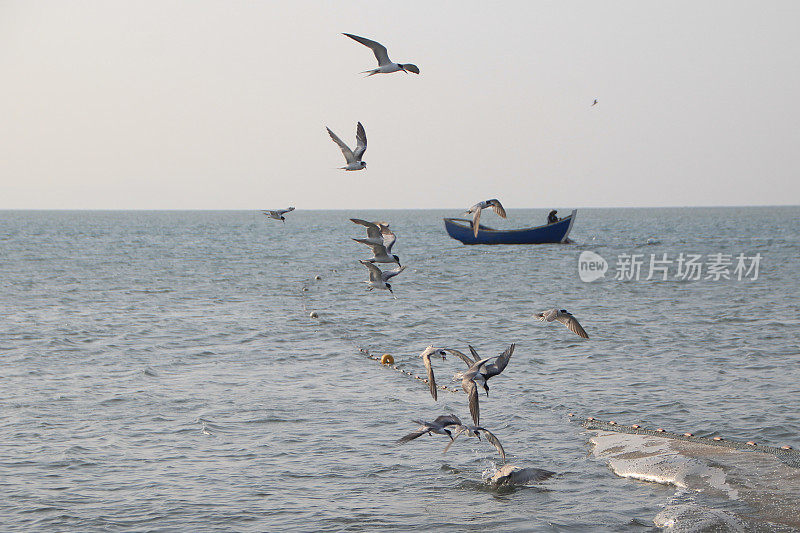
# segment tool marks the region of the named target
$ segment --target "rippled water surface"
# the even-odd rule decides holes
[[[571,236],[576,244],[507,247],[464,246],[446,236],[440,217],[458,214],[444,211],[295,211],[284,224],[251,212],[0,212],[1,388],[0,522],[3,530],[348,530],[434,528],[439,530],[650,531],[658,525],[698,530],[719,515],[728,529],[795,530],[790,497],[774,498],[772,515],[746,494],[800,494],[796,468],[769,469],[745,452],[720,460],[622,437],[618,449],[688,457],[685,462],[722,488],[738,482],[758,491],[702,490],[672,478],[644,481],[652,473],[621,471],[613,446],[594,451],[593,435],[568,419],[567,413],[800,449],[800,207],[760,208],[580,210]],[[512,465],[555,471],[555,477],[523,486],[494,488],[484,480],[502,464],[492,445],[461,437],[444,456],[445,436],[426,436],[400,447],[393,441],[416,427],[411,419],[430,419],[447,412],[469,419],[465,394],[442,391],[435,403],[424,384],[364,357],[356,347],[393,355],[400,368],[424,374],[418,355],[428,344],[465,349],[470,342],[485,356],[498,354],[511,342],[518,343],[510,365],[481,400],[481,422],[501,439]],[[683,280],[646,279],[650,256],[674,258],[681,253],[762,256],[757,280]],[[407,269],[393,283],[397,300],[385,291],[365,291],[366,269],[357,263],[369,250],[349,238],[363,236],[350,217],[389,221],[399,237],[395,249]],[[574,312],[591,337],[583,341],[562,326],[534,321],[530,314],[556,305]],[[578,255],[589,249],[610,263],[605,279],[585,284],[578,277]],[[509,210],[508,222],[487,213],[481,222],[504,227],[538,224],[547,211]],[[613,280],[619,254],[644,254],[641,280]],[[453,358],[433,361],[439,382],[445,385],[462,364]]]

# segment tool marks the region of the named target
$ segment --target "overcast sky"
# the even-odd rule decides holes
[[[496,196],[508,207],[654,206],[800,204],[798,152],[800,148],[800,2],[680,2],[394,1],[332,2],[276,1],[0,1],[0,208],[184,209],[343,208],[466,207],[482,199]],[[422,75],[396,73],[365,78],[359,72],[376,66],[371,50],[343,36],[345,31],[385,43],[393,60],[418,64]],[[343,156],[324,131],[327,125],[352,146],[357,120],[364,124],[369,141],[364,172],[342,172]]]

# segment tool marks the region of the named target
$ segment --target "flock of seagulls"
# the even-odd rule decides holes
[[[449,436],[450,442],[442,453],[447,452],[457,437],[463,433],[481,439],[481,435],[486,436],[487,441],[495,446],[503,461],[506,455],[503,447],[499,440],[491,431],[480,425],[480,416],[478,387],[482,388],[488,396],[489,391],[488,382],[490,378],[498,375],[505,370],[514,351],[515,344],[511,344],[501,355],[481,359],[472,346],[468,346],[472,357],[468,356],[454,348],[437,348],[429,345],[420,355],[427,370],[427,380],[431,395],[434,400],[438,400],[437,387],[431,361],[431,356],[440,356],[444,361],[448,353],[456,356],[468,366],[467,372],[459,372],[454,375],[453,381],[461,381],[462,388],[467,395],[470,414],[473,424],[465,426],[457,416],[451,414],[438,416],[433,422],[414,420],[421,427],[397,440],[397,444],[403,444],[426,434],[437,434]]]
[[[352,239],[355,241],[366,245],[372,249],[373,258],[358,261],[369,270],[369,280],[365,281],[368,285],[368,290],[378,289],[387,290],[394,296],[391,284],[387,281],[402,272],[406,268],[400,265],[400,257],[390,252],[397,239],[396,235],[389,228],[389,224],[385,222],[371,222],[359,219],[351,218],[351,222],[365,227],[367,232],[367,239]],[[398,267],[392,270],[383,271],[374,263],[396,263]]]
[[[448,436],[449,442],[442,453],[447,452],[461,434],[482,440],[482,436],[495,447],[504,462],[507,454],[498,438],[489,430],[480,425],[479,388],[489,397],[489,379],[501,374],[508,366],[516,345],[512,344],[498,356],[481,358],[472,346],[468,346],[470,352],[469,356],[454,348],[426,347],[420,355],[427,373],[427,384],[434,401],[438,400],[437,387],[431,357],[440,357],[444,362],[448,353],[458,358],[466,365],[466,370],[454,374],[453,381],[460,381],[462,390],[467,394],[469,411],[472,424],[465,424],[454,414],[440,415],[432,421],[413,420],[420,427],[396,441],[400,444],[410,442],[426,434]],[[389,280],[403,272],[406,267],[401,265],[399,256],[392,252],[398,238],[386,222],[373,222],[352,218],[352,222],[365,228],[367,237],[352,239],[370,248],[373,257],[358,261],[368,269],[369,279],[365,281],[369,289],[387,290],[394,296]],[[390,60],[386,47],[375,41],[345,32],[344,35],[371,49],[377,60],[379,67],[362,72],[368,76],[398,72],[420,74],[419,67],[409,63],[396,63]],[[367,164],[363,159],[367,146],[366,132],[362,123],[358,121],[356,129],[356,144],[353,150],[330,129],[326,128],[330,137],[340,148],[346,163],[341,170],[354,171],[366,169]],[[571,313],[553,308],[534,315],[538,319],[546,322],[559,321],[580,337],[588,339],[588,335]],[[502,218],[506,218],[506,211],[498,199],[489,199],[477,203],[467,210],[465,214],[471,214],[474,234],[477,238],[482,210],[489,209]],[[263,212],[267,217],[285,222],[284,215],[294,210],[294,206],[281,210],[267,210]],[[384,271],[376,264],[396,264],[396,268]],[[596,99],[591,106],[598,104]]]

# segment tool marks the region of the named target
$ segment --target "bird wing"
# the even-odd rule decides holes
[[[277,211],[278,216],[279,215],[282,215],[290,212],[296,209],[293,207],[289,207],[289,208],[282,210]]]
[[[485,377],[488,378],[500,374],[506,367],[515,348],[515,344],[511,344],[509,348],[504,351],[492,364],[488,364],[484,366],[485,372]]]
[[[380,67],[381,66],[392,63],[388,56],[388,52],[385,46],[384,46],[379,43],[366,38],[346,33],[342,34],[372,49]]]
[[[367,139],[365,131],[363,126],[359,121],[357,124],[357,135],[356,133],[357,144],[356,148],[354,152],[354,156],[356,160],[360,161],[367,148]]]
[[[470,345],[468,345],[468,347],[474,359],[473,363],[469,363],[472,364],[480,360],[481,359],[476,350]]]
[[[468,367],[470,367],[475,363],[470,358],[463,353],[455,349],[446,349],[444,350],[458,357],[467,364]]]
[[[437,391],[434,374],[430,359],[430,353],[424,353],[423,357],[423,361],[426,369],[428,381],[429,386],[432,397],[437,401]]]
[[[474,363],[467,372],[463,375],[463,379],[472,380],[480,371],[483,366],[489,361],[497,356],[486,358],[481,360]]]
[[[278,211],[266,210],[267,211],[262,211],[262,213],[268,216],[275,218],[275,217],[279,217],[280,215]]]
[[[334,142],[338,144],[348,164],[356,162],[356,159],[352,151],[336,134],[326,127],[327,131]]]
[[[441,415],[436,418],[434,422],[444,427],[452,425],[456,425],[460,426],[462,423],[460,419],[455,415],[449,414],[447,415]]]
[[[506,218],[506,213],[502,205],[499,200],[495,199],[488,200],[488,205],[491,206],[495,213],[502,218]]]
[[[476,210],[475,208],[475,210],[473,216],[473,229],[474,235],[477,239],[479,228],[479,223],[481,216],[482,209],[478,205]]]
[[[479,404],[477,386],[473,380],[464,378],[462,381],[462,389],[468,394],[470,414],[474,424],[479,425]]]
[[[583,338],[589,339],[588,335],[579,323],[572,314],[568,313],[562,313],[555,319],[563,324],[568,328],[574,333]]]
[[[385,255],[387,254],[387,250],[383,244],[375,242],[369,239],[357,239],[353,238],[352,240],[366,245],[372,249],[374,256]]]
[[[364,260],[360,260],[359,262],[368,268],[371,282],[378,282],[382,281],[382,271],[376,266],[368,261]]]
[[[380,227],[374,223],[359,219],[351,218],[351,222],[361,225],[366,227],[368,236],[370,240],[378,241],[382,241],[382,236]]]
[[[382,239],[388,255],[389,253],[390,255],[392,247],[395,243],[397,239],[396,235],[385,227],[382,231]]]
[[[505,463],[505,452],[503,447],[499,440],[493,433],[488,430],[484,428],[480,427],[481,428],[476,428],[483,432],[489,442],[495,446],[501,457]]]
[[[402,437],[395,442],[398,444],[402,444],[408,442],[417,438],[423,435],[429,430],[424,426]]]
[[[383,272],[382,273],[382,278],[384,282],[388,281],[388,280],[402,272],[406,268],[404,265],[403,267]]]

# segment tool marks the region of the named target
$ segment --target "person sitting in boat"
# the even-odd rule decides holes
[[[557,210],[552,210],[548,215],[547,221],[549,225],[550,224],[557,222],[560,220],[557,216]]]

